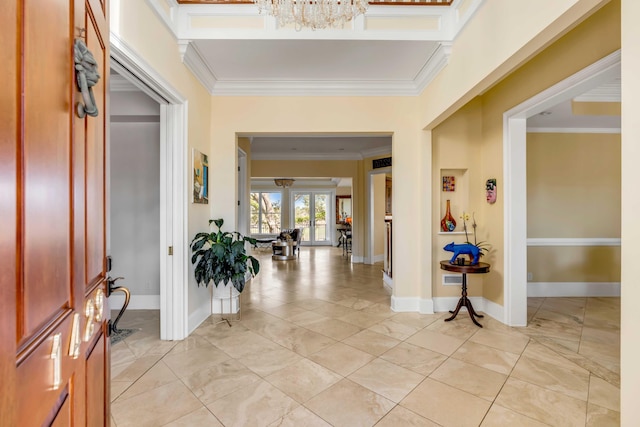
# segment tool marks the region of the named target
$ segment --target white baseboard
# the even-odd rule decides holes
[[[374,255],[373,259],[373,263],[379,263],[384,262],[385,257],[384,254],[380,254],[378,255]]]
[[[135,310],[139,309],[146,310],[160,310],[160,295],[131,295],[129,304],[127,308]],[[112,294],[108,299],[110,310],[120,310],[124,304],[125,298],[120,291],[114,294]]]
[[[424,314],[433,314],[433,303],[432,299],[425,299],[414,297],[397,297],[392,295],[391,300],[391,309],[395,312],[416,312]]]
[[[621,286],[619,282],[528,282],[527,287],[527,297],[619,297],[621,294]]]
[[[503,323],[504,323],[504,307],[482,297],[468,297],[477,312],[481,312]],[[454,310],[460,298],[461,297],[437,297],[433,299],[435,312],[446,312],[450,310]],[[462,309],[466,311],[466,307]]]
[[[434,312],[446,312],[455,309],[460,297],[433,297],[434,305]],[[474,307],[478,311],[483,311],[484,306],[482,297],[468,297]]]
[[[211,304],[208,300],[199,306],[195,311],[189,315],[188,322],[188,333],[189,335],[207,319],[211,314]]]
[[[505,319],[504,305],[500,305],[492,301],[483,298],[483,311],[484,313],[501,322],[506,324]]]
[[[421,299],[420,298],[419,309],[419,313],[424,314],[433,314],[435,313],[434,308],[434,302],[432,298],[424,299],[425,298]]]
[[[364,263],[364,257],[362,256],[353,256],[352,254],[351,258],[351,262],[354,263]]]

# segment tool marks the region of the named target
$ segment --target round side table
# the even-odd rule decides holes
[[[462,295],[454,311],[449,312],[453,314],[444,321],[451,321],[456,317],[462,306],[465,306],[473,323],[480,327],[483,327],[476,319],[476,317],[483,318],[484,316],[477,313],[474,309],[470,301],[467,297],[467,287],[466,274],[480,274],[490,272],[490,264],[480,262],[475,265],[466,264],[462,265],[456,264],[451,264],[449,260],[440,261],[440,267],[444,270],[453,272],[462,273]]]

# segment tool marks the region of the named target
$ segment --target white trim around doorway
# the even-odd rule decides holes
[[[621,52],[618,50],[602,59],[516,106],[503,114],[504,233],[504,323],[510,326],[527,326],[527,235],[526,150],[526,120],[550,107],[581,94],[587,90],[609,81],[620,74]]]
[[[364,264],[374,264],[377,260],[374,253],[375,244],[374,240],[375,236],[374,218],[375,214],[374,209],[374,195],[373,180],[372,176],[376,174],[392,174],[392,167],[386,167],[384,168],[374,169],[368,172],[366,179],[367,203],[367,211],[368,229],[366,233],[368,237],[367,251],[364,257]],[[381,261],[384,261],[384,255],[382,255]]]
[[[160,103],[160,252],[160,338],[164,340],[181,340],[188,336],[188,285],[187,218],[188,203],[186,187],[187,177],[186,167],[188,142],[187,127],[188,101],[176,90],[139,55],[115,34],[110,33],[111,66],[119,72],[132,77],[135,85],[152,98]],[[171,246],[173,255],[168,251]]]

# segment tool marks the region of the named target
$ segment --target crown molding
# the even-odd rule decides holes
[[[453,15],[448,19],[452,24],[452,28],[451,39],[453,40],[462,30],[470,20],[485,0],[454,0],[451,6],[450,13]]]
[[[419,95],[426,87],[448,63],[452,49],[452,42],[440,42],[440,44],[429,58],[424,66],[414,80],[416,88],[416,95]]]
[[[189,41],[178,41],[178,45],[181,58],[186,67],[190,70],[205,88],[206,88],[210,95],[214,95],[214,88],[217,82],[217,79],[203,58],[203,57],[195,45]]]
[[[417,96],[419,92],[413,82],[393,82],[339,81],[286,81],[217,81],[212,90],[212,95],[223,96]]]
[[[179,10],[179,4],[174,0],[145,0],[152,10],[160,20],[163,25],[167,28],[174,39],[178,40],[178,31],[177,24],[174,19]],[[164,1],[169,11],[168,15],[166,9],[161,6]]]
[[[366,149],[362,151],[361,152],[363,158],[377,157],[378,156],[387,155],[391,156],[392,152],[392,148],[390,144],[389,147],[380,147],[376,148]]]

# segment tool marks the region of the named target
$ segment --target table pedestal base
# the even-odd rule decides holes
[[[483,327],[474,317],[483,318],[484,316],[477,313],[474,309],[471,302],[467,297],[466,273],[463,273],[462,278],[463,278],[462,287],[462,296],[459,300],[455,310],[449,312],[453,314],[448,318],[444,321],[451,321],[456,317],[460,310],[462,306],[466,307],[470,317],[474,324],[482,328]]]

